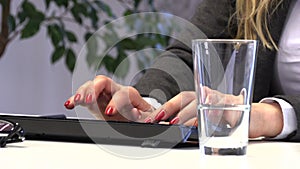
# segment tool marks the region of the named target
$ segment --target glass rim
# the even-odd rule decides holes
[[[220,43],[228,43],[232,42],[237,43],[237,42],[244,43],[251,42],[255,43],[259,41],[258,40],[250,39],[193,39],[192,41],[193,43],[200,42],[205,42]]]

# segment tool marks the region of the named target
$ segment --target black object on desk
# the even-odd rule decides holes
[[[125,122],[107,121],[84,119],[69,119],[62,115],[46,116],[36,117],[28,116],[0,115],[4,119],[19,123],[24,129],[26,139],[31,140],[43,140],[60,141],[83,142],[93,142],[99,144],[130,145],[146,147],[161,147],[166,148],[194,146],[198,146],[198,137],[197,128],[179,125],[154,124],[131,122]]]

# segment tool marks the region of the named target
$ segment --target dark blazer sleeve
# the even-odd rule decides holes
[[[231,0],[220,0],[216,3],[210,0],[203,0],[200,4],[194,15],[191,19],[191,23],[197,27],[202,32],[204,36],[199,36],[195,34],[193,37],[189,37],[188,42],[190,44],[183,43],[179,40],[176,40],[168,47],[163,55],[159,56],[151,68],[147,70],[145,74],[135,86],[142,96],[150,96],[157,99],[159,102],[163,103],[182,91],[189,91],[194,90],[193,69],[193,60],[191,46],[192,39],[203,38],[233,38],[229,36],[227,24],[229,18],[232,14],[233,9]],[[230,9],[228,10],[222,10],[224,9]]]
[[[141,94],[143,96],[147,96],[155,98],[162,104],[177,94],[182,91],[190,91],[194,90],[193,69],[193,59],[190,45],[184,44],[177,40],[175,40],[167,49],[166,53],[158,57],[153,65],[138,82],[135,87]],[[235,0],[218,0],[218,2],[210,0],[202,0],[195,14],[191,19],[191,23],[195,25],[205,34],[207,38],[217,38],[221,39],[234,38],[233,36],[236,32],[236,24],[233,19],[232,25],[228,28],[228,22],[230,18],[235,10]],[[257,102],[266,97],[274,97],[275,93],[273,92],[272,81],[276,54],[276,50],[271,50],[264,48],[260,43],[258,52],[254,86],[253,101]],[[280,37],[281,35],[290,4],[293,0],[285,0],[269,18],[269,28],[272,36],[276,44],[279,44]],[[283,99],[290,103],[293,107],[296,113],[298,125],[298,130],[291,134],[286,140],[291,141],[300,141],[300,96],[289,96],[281,95],[276,97]],[[193,38],[189,39],[191,43]]]

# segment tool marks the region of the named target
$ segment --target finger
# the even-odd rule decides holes
[[[122,87],[122,89],[116,92],[115,93],[107,106],[107,108],[105,112],[106,115],[112,116],[118,113],[121,113],[124,117],[128,119],[128,120],[135,121],[141,118],[141,111],[148,111],[152,106],[145,101],[140,95],[137,90],[132,87]]]
[[[146,121],[145,120],[152,112],[153,114],[154,108],[153,110],[145,111],[140,111],[139,109],[140,115],[137,120],[137,122],[138,122],[142,123]]]
[[[100,96],[96,96],[95,93],[95,89],[94,85],[92,81],[90,81],[89,85],[88,83],[83,92],[81,104],[83,106],[89,107],[93,104],[95,104],[97,99],[96,98]]]
[[[183,124],[187,122],[191,119],[193,119],[197,117],[197,100],[195,99],[192,101],[183,108],[177,115],[177,116],[170,121],[170,124]]]
[[[78,88],[74,95],[69,98],[65,103],[65,107],[71,109],[75,107],[77,105],[81,105],[90,104],[95,101],[103,90],[103,88],[99,88],[99,86],[104,86],[105,80],[100,81],[99,79],[109,79],[104,76],[98,76],[94,79],[98,79],[98,80],[90,81],[85,82],[85,83]],[[97,94],[94,92],[97,91]],[[95,86],[96,83],[96,88]],[[108,81],[110,80],[106,80]]]
[[[168,119],[169,117],[173,116],[186,106],[193,100],[196,98],[195,93],[196,92],[181,92],[181,93],[177,95],[171,99],[162,106],[157,110],[154,112],[147,118],[145,120],[146,123],[155,122]]]
[[[132,120],[132,121],[141,122],[142,123],[146,117],[147,117],[153,112],[151,111],[141,111],[136,108],[133,108],[132,112],[133,114],[137,114],[137,119]]]
[[[87,81],[87,82],[83,84],[83,85],[79,87],[73,96],[69,98],[70,104],[72,104],[76,106],[76,105],[80,105],[85,103],[85,100],[87,91],[91,91],[93,87],[92,83],[91,81]]]
[[[65,108],[69,109],[73,109],[75,106],[73,99],[74,101],[74,95],[70,97],[64,104]]]
[[[80,105],[86,106],[94,116],[98,119],[104,119],[103,114],[104,111],[107,106],[108,103],[112,96],[111,96],[117,89],[118,91],[118,84],[116,83],[111,79],[107,77],[102,75],[98,75],[94,80],[87,83],[78,89],[77,93],[81,96],[79,101]]]
[[[129,98],[130,102],[133,107],[138,109],[140,111],[147,112],[151,111],[150,112],[154,111],[154,109],[152,105],[147,102],[147,101],[142,98],[142,97],[136,89],[132,87],[130,87],[128,88],[129,92]]]
[[[131,87],[123,87],[122,89],[115,93],[112,99],[116,104],[117,102],[116,106],[120,109],[119,112],[123,107],[127,107],[128,106],[132,108],[136,108],[141,111],[147,111],[151,110],[152,106],[141,97],[139,93],[135,88]]]
[[[94,80],[93,82],[95,95],[97,98],[101,93],[105,93],[111,95],[120,89],[120,85],[116,83],[111,79],[107,77],[102,75],[98,75]]]
[[[105,120],[105,118],[102,113],[100,109],[99,108],[98,104],[97,103],[93,103],[89,105],[88,108],[90,112],[96,119],[101,120]]]
[[[201,86],[200,89],[199,95],[200,93],[199,97],[201,101],[201,103],[205,103],[205,101],[208,95],[210,95],[213,91],[213,90],[206,86]]]
[[[197,127],[198,125],[198,119],[195,117],[190,119],[183,124],[186,126],[193,126]]]

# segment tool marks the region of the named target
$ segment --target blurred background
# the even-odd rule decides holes
[[[1,17],[0,40],[0,113],[33,114],[37,115],[62,114],[69,116],[74,116],[74,111],[64,109],[64,103],[72,94],[72,75],[77,57],[85,42],[92,33],[105,24],[120,17],[137,12],[152,11],[157,11],[169,13],[186,19],[190,18],[200,0],[190,0],[186,1],[178,0],[72,0],[1,0],[0,5],[0,19]],[[152,40],[152,44],[146,44],[141,47],[154,47],[158,44],[163,47],[168,44],[168,38],[155,36]],[[116,56],[111,60],[108,59],[104,66],[109,69],[118,62],[115,57],[124,57],[124,47],[117,50]],[[138,41],[146,37],[134,37],[130,42]],[[131,49],[135,46],[133,42],[133,46],[126,47]]]

